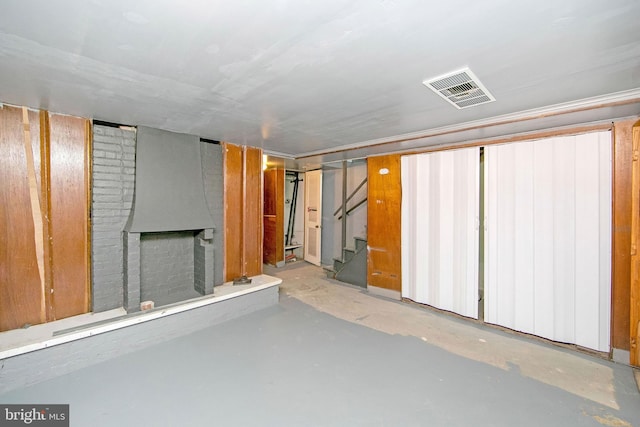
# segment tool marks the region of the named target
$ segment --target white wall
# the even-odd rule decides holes
[[[304,174],[302,172],[297,175],[300,180],[298,185],[296,210],[295,215],[293,233],[291,241],[291,245],[304,244]],[[285,186],[284,225],[285,238],[288,230],[288,224],[293,194],[294,185],[293,181],[294,177],[293,175],[285,175]],[[303,248],[302,247],[292,251],[300,260],[303,256]],[[291,251],[286,251],[285,255],[291,254]]]

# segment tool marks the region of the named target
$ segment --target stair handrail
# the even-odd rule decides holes
[[[366,202],[368,198],[366,197],[357,203],[346,211],[346,215],[348,215],[354,210]],[[341,214],[338,218],[339,221],[342,217],[342,215]]]
[[[356,194],[362,187],[367,181],[367,177],[365,177],[361,183],[357,186],[345,201],[345,204],[349,202]],[[342,203],[333,214],[335,217],[342,209]],[[350,210],[346,212],[348,213],[347,214],[351,211]],[[340,216],[338,219],[342,218]],[[356,207],[359,206],[358,204]],[[359,203],[362,204],[362,202]]]

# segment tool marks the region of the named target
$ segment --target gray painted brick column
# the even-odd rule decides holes
[[[140,287],[141,278],[140,269],[140,233],[132,233],[123,231],[124,263],[123,267],[124,273],[124,308],[129,312],[133,312],[140,311],[140,296],[141,298]]]
[[[204,229],[197,234],[194,239],[194,287],[196,291],[203,295],[213,294],[214,284],[214,256],[213,233],[213,229]]]
[[[92,197],[91,214],[92,231],[91,235],[92,265],[92,312],[99,312],[121,307],[125,298],[123,294],[123,242],[122,233],[131,209],[134,189],[136,131],[96,125],[93,127],[92,162]]]
[[[212,242],[216,255],[213,260],[214,264],[214,284],[219,285],[223,283],[224,235],[221,230],[224,230],[224,191],[223,158],[222,149],[221,145],[203,142],[201,142],[201,148],[204,182],[205,193],[210,213],[214,221],[215,228]]]

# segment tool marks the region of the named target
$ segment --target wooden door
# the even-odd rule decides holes
[[[263,259],[264,263],[276,266],[284,262],[284,200],[285,172],[283,168],[266,169],[263,174],[264,184],[264,207],[263,224],[264,230]]]
[[[321,265],[321,231],[322,209],[322,170],[316,170],[305,173],[305,233],[304,256],[305,261],[309,262],[316,265]]]
[[[90,128],[87,120],[73,117],[51,115],[4,105],[0,110],[0,237],[0,330],[10,330],[29,324],[37,324],[87,312],[89,308],[89,216],[88,158]]]

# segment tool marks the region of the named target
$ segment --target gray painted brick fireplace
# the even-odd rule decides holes
[[[92,206],[92,311],[97,312],[123,307],[129,311],[137,311],[141,301],[152,300],[158,306],[212,293],[214,285],[222,284],[222,234],[215,231],[223,227],[222,190],[222,154],[220,145],[200,142],[201,162],[206,203],[216,228],[187,230],[158,233],[125,233],[124,229],[131,212],[134,194],[136,143],[136,129],[96,125],[93,129]]]

